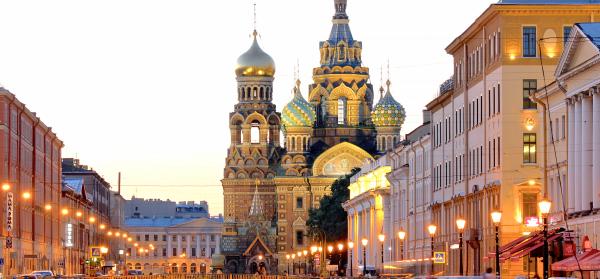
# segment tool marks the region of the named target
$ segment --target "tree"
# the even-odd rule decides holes
[[[342,240],[346,241],[347,235],[347,212],[343,209],[342,204],[349,200],[349,191],[348,187],[350,183],[350,178],[360,170],[359,168],[354,168],[350,174],[341,177],[332,183],[331,188],[331,195],[324,196],[320,201],[319,208],[309,210],[309,218],[307,221],[308,231],[309,235],[314,236],[318,235],[318,231],[322,231],[325,233],[327,241],[336,242]]]

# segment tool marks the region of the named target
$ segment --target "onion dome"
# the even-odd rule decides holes
[[[382,97],[376,105],[372,113],[372,121],[376,126],[381,127],[385,127],[400,126],[404,123],[406,116],[405,110],[402,105],[395,100],[391,94],[390,89],[389,90],[391,83],[388,79],[387,84],[388,89],[384,96],[383,93],[383,86],[380,90]]]
[[[235,70],[237,77],[273,77],[275,72],[275,65],[274,61],[270,55],[269,55],[261,49],[257,41],[257,33],[258,32],[254,31],[253,36],[254,37],[253,42],[250,48],[243,54],[239,57],[237,61],[237,65]]]
[[[294,94],[293,99],[283,108],[282,113],[282,123],[284,127],[312,127],[316,117],[315,111],[310,103],[304,99],[300,91],[300,82],[301,81],[297,80],[296,85],[293,90]]]

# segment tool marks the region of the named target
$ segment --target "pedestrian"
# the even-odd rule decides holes
[[[496,277],[495,273],[494,275],[493,273],[493,269],[490,267],[488,267],[485,272],[483,276],[483,279],[495,279]]]

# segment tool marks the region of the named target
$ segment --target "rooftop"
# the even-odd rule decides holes
[[[500,4],[545,4],[549,5],[564,4],[589,4],[600,3],[600,0],[501,0],[497,3]]]

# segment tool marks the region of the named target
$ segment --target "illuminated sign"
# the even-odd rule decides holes
[[[540,224],[539,218],[534,216],[532,217],[526,217],[525,219],[525,223],[526,227],[538,227]]]
[[[12,192],[8,192],[6,202],[7,200],[6,207],[6,228],[8,232],[12,231],[14,222],[14,205],[13,194]]]
[[[71,223],[67,223],[66,225],[65,234],[65,247],[72,247],[74,246],[73,239],[73,226]]]
[[[446,262],[446,253],[444,252],[434,252],[434,260],[433,258],[434,263],[439,264],[445,264]]]
[[[91,258],[97,258],[101,257],[101,247],[90,247],[90,252]]]

